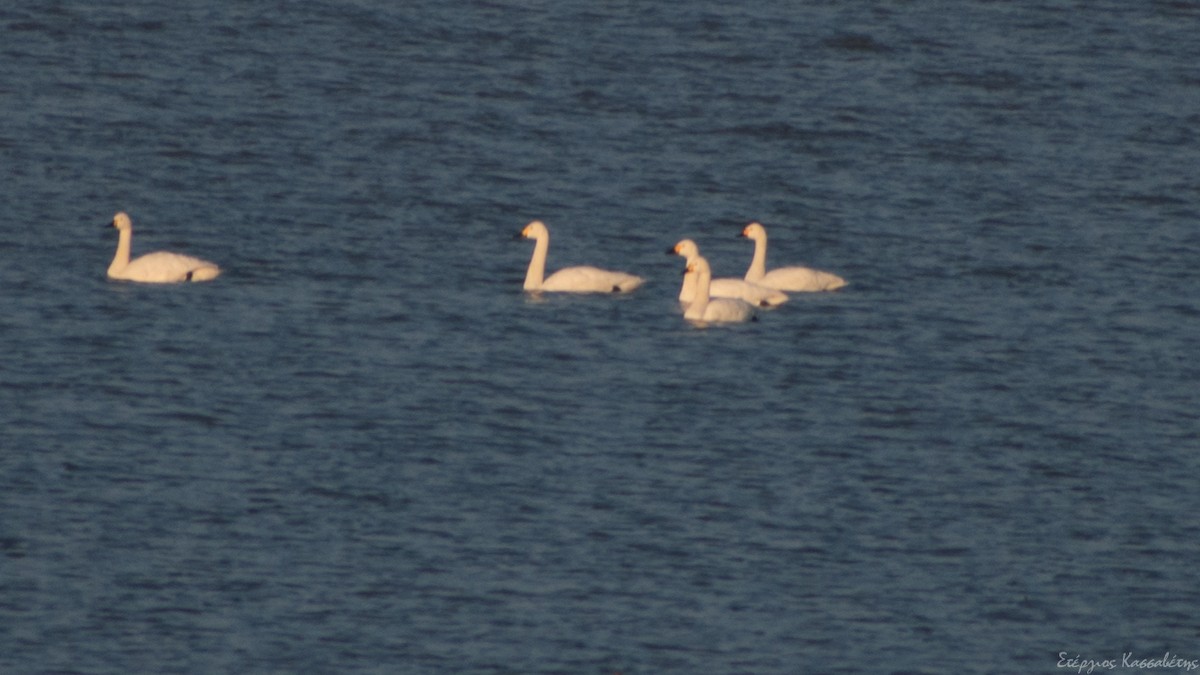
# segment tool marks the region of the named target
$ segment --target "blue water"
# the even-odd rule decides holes
[[[1200,425],[1200,37],[1200,2],[698,2],[235,2],[199,9],[156,0],[105,4],[64,0],[0,8],[0,577],[0,673],[318,672],[521,673],[1073,672],[1059,658],[1200,657]],[[683,262],[662,252],[684,236],[697,240],[719,275],[741,275],[752,249],[737,233],[752,219],[771,232],[770,265],[809,263],[850,281],[839,293],[801,296],[745,325],[696,329],[682,319],[675,299]],[[526,297],[520,285],[533,246],[512,236],[534,217],[551,226],[550,268],[585,263],[642,274],[646,286],[625,297]],[[173,249],[217,261],[226,272],[213,283],[153,288],[106,281],[117,209],[134,216],[134,252]]]

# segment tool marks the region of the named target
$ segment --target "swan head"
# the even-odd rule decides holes
[[[536,238],[548,237],[548,230],[545,224],[539,220],[534,220],[525,226],[521,232],[521,237],[538,239]]]
[[[711,268],[707,260],[701,256],[697,255],[687,261],[688,262],[685,273],[695,273],[700,276],[708,275],[711,276]]]
[[[764,227],[758,222],[751,222],[742,230],[742,236],[755,241],[764,240],[766,239],[766,232]]]
[[[698,247],[695,242],[689,239],[685,239],[680,241],[671,249],[668,252],[688,259],[689,261],[699,255]]]
[[[127,230],[131,229],[132,225],[130,217],[124,212],[119,212],[114,215],[111,225],[119,230]]]

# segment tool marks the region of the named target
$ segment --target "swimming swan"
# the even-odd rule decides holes
[[[752,261],[744,278],[749,281],[784,291],[810,292],[835,290],[846,285],[845,279],[831,273],[798,266],[776,268],[766,273],[767,234],[764,227],[755,221],[743,228],[742,236],[752,239],[755,243],[755,251]]]
[[[524,283],[524,289],[531,292],[546,291],[551,292],[604,293],[629,292],[640,286],[645,281],[637,276],[621,272],[610,271],[588,266],[581,266],[564,268],[544,278],[546,261],[549,243],[549,235],[547,227],[540,221],[531,221],[521,232],[519,236],[536,239],[536,243]]]
[[[754,311],[752,306],[743,300],[731,298],[710,298],[711,269],[707,260],[698,254],[688,263],[687,272],[696,274],[697,283],[695,299],[687,308],[684,318],[690,321],[702,323],[733,322],[744,322],[752,319]]]
[[[111,225],[119,231],[118,247],[114,258],[107,271],[107,276],[112,279],[151,283],[171,283],[187,281],[204,281],[213,279],[221,273],[219,267],[213,263],[189,256],[162,251],[146,254],[130,261],[132,230],[131,218],[125,213],[119,212],[114,215]]]
[[[718,278],[711,281],[710,294],[713,297],[738,298],[758,307],[768,307],[780,305],[788,300],[788,296],[781,291],[737,278]],[[689,262],[699,255],[698,247],[693,240],[683,239],[666,253],[682,256]],[[684,276],[678,300],[685,304],[692,302],[696,291],[696,273],[687,271]]]

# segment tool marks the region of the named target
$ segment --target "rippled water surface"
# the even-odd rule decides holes
[[[0,671],[18,673],[243,672],[586,673],[1061,672],[1059,654],[1120,661],[1123,653],[1200,659],[1198,386],[1200,342],[1200,4],[1195,2],[715,3],[253,1],[194,8],[153,0],[100,5],[66,0],[0,8],[0,336]],[[745,325],[700,329],[683,322],[675,299],[683,262],[662,252],[684,236],[697,240],[719,275],[741,275],[753,247],[737,234],[753,219],[771,232],[770,265],[805,263],[843,275],[851,284],[837,293],[803,295]],[[644,287],[624,297],[526,296],[520,286],[533,245],[512,236],[534,217],[551,226],[550,268],[587,263],[642,274]],[[226,272],[213,283],[151,288],[104,279],[117,239],[107,224],[118,209],[134,216],[134,253],[175,249],[217,261]]]

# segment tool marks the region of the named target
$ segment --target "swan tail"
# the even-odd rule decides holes
[[[220,269],[215,266],[207,266],[194,269],[188,271],[185,277],[186,281],[196,282],[212,280],[220,274]]]
[[[825,290],[831,291],[841,289],[849,284],[841,277],[835,274],[829,273],[825,273],[827,274]]]
[[[638,288],[644,283],[644,279],[640,277],[632,275],[628,275],[627,277],[618,282],[613,284],[612,292],[616,293],[623,292],[630,292]]]

